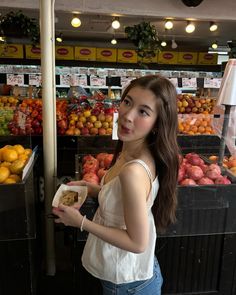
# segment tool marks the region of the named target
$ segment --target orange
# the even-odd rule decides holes
[[[208,122],[204,120],[202,120],[201,125],[201,126],[206,127],[208,124]]]
[[[0,165],[2,167],[8,167],[12,164],[9,162],[4,161],[4,163],[3,161]]]
[[[205,132],[205,127],[201,126],[198,127],[198,132],[203,133]]]
[[[2,183],[7,184],[12,184],[17,182],[15,180],[11,178],[8,178]]]
[[[12,174],[20,174],[22,172],[25,165],[25,161],[21,160],[17,160],[13,162],[9,168]]]
[[[18,154],[19,155],[23,154],[25,149],[24,148],[22,145],[18,144],[16,145],[14,145],[13,148]]]
[[[14,149],[10,148],[5,148],[3,152],[2,153],[2,157],[3,161],[12,162],[18,159],[18,155],[16,151]]]
[[[198,127],[194,125],[193,124],[190,128],[190,131],[194,132],[194,133],[198,131]]]
[[[0,183],[2,183],[8,178],[10,174],[10,170],[6,167],[0,167]]]
[[[32,149],[28,148],[24,150],[24,153],[28,156],[30,156],[32,153]]]
[[[11,175],[7,178],[9,179],[10,178],[14,180],[15,180],[16,184],[17,183],[21,181],[21,177],[19,175],[15,174],[9,174]]]

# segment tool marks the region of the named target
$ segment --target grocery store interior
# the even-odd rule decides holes
[[[55,223],[52,211],[57,191],[70,181],[81,179],[99,184],[110,165],[117,141],[116,128],[116,116],[123,90],[133,79],[147,75],[159,74],[169,79],[177,89],[178,129],[178,141],[181,151],[181,163],[179,168],[177,222],[169,227],[165,233],[158,233],[155,253],[160,264],[164,281],[162,288],[162,295],[236,295],[236,289],[236,109],[236,2],[232,0],[219,1],[203,0],[148,0],[144,1],[72,0],[27,0],[11,1],[1,0],[0,7],[0,259],[0,295],[19,295],[84,294],[88,295],[103,294],[100,282],[85,271],[80,261],[88,232]],[[87,198],[80,210],[91,220],[98,206],[96,200]],[[86,159],[96,161],[96,170],[85,170]]]

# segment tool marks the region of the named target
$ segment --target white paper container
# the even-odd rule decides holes
[[[71,191],[78,192],[79,196],[79,198],[78,203],[82,206],[86,198],[88,193],[87,186],[71,186],[63,184],[62,183],[54,196],[52,203],[53,208],[54,207],[58,207],[59,203],[59,201],[61,197],[62,196],[64,191]]]

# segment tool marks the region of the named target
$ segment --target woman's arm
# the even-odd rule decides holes
[[[150,181],[145,170],[134,163],[125,167],[119,176],[122,189],[122,196],[124,207],[124,215],[126,227],[126,230],[100,225],[85,218],[83,225],[83,229],[95,235],[110,244],[130,252],[139,253],[144,252],[148,244],[149,236],[149,230],[146,201],[150,190]],[[83,217],[76,209],[62,205],[59,208],[64,211],[54,212],[60,218],[55,222],[62,222],[66,225],[74,226],[80,228]]]

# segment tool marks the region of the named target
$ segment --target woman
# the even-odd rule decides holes
[[[82,262],[87,271],[102,281],[103,295],[114,294],[134,294],[157,295],[161,294],[162,278],[159,265],[155,257],[156,227],[159,231],[164,231],[167,226],[175,221],[175,212],[177,203],[176,192],[178,169],[177,119],[176,96],[176,90],[169,80],[161,76],[151,75],[133,80],[123,93],[119,110],[118,129],[118,142],[111,167],[103,178],[100,186],[93,185],[83,181],[70,182],[70,185],[87,185],[90,196],[98,196],[99,206],[92,222],[74,208],[61,205],[52,211],[58,216],[57,222],[61,222],[67,225],[77,227],[90,233],[87,240],[82,257]]]

